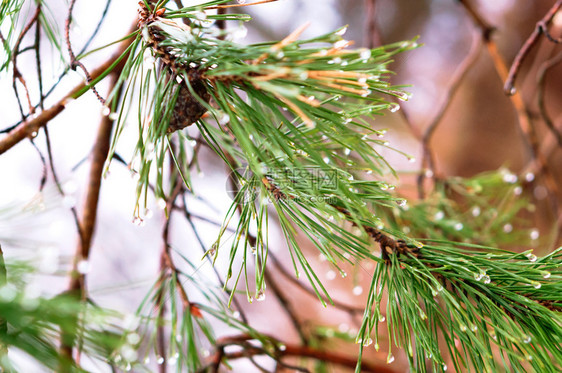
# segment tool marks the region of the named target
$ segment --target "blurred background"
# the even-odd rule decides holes
[[[506,167],[517,175],[532,169],[532,159],[512,102],[503,92],[503,83],[487,47],[481,44],[482,32],[458,0],[281,0],[277,2],[245,8],[255,19],[246,25],[247,37],[238,41],[246,43],[282,38],[304,23],[311,22],[302,38],[329,32],[348,24],[347,39],[354,40],[356,47],[368,47],[417,38],[420,48],[398,56],[390,68],[396,72],[392,83],[411,85],[412,98],[398,112],[377,118],[373,127],[388,130],[387,139],[396,148],[415,157],[414,163],[393,152],[383,153],[400,174],[398,192],[411,199],[417,198],[416,178],[422,166],[422,147],[419,139],[449,99],[450,104],[438,124],[430,143],[436,162],[435,173],[444,176],[471,176],[484,171]],[[69,269],[76,244],[76,232],[69,207],[80,206],[89,163],[81,163],[89,154],[101,115],[101,106],[91,93],[74,102],[49,125],[56,169],[68,195],[60,198],[51,181],[43,193],[37,194],[44,167],[37,152],[27,140],[0,157],[0,210],[27,211],[0,222],[0,236],[6,256],[35,259],[45,276],[33,286],[48,294],[56,294],[65,288],[68,279],[63,276]],[[142,226],[132,223],[136,181],[127,168],[115,161],[103,182],[97,228],[88,269],[88,287],[93,298],[102,305],[127,313],[133,312],[158,275],[164,214],[157,201],[149,201],[150,210]],[[311,263],[340,307],[325,307],[306,291],[306,280],[289,280],[294,275],[284,240],[273,226],[270,248],[288,275],[271,265],[271,272],[306,330],[314,330],[318,344],[355,356],[358,349],[355,344],[323,340],[339,333],[353,335],[359,325],[372,270],[372,262],[344,267],[348,275],[344,278],[310,247]],[[490,36],[508,67],[536,24],[553,4],[554,0],[472,0],[471,4],[495,30]],[[193,177],[196,195],[188,200],[198,234],[207,248],[214,242],[220,224],[231,202],[228,196],[226,168],[218,158],[205,149],[200,153],[201,171]],[[555,171],[561,168],[561,154],[543,120],[537,102],[540,87],[537,81],[545,62],[559,54],[561,49],[542,36],[523,63],[516,85],[551,169]],[[298,335],[282,304],[272,296],[249,305],[241,295],[240,299],[252,326],[288,342],[299,342]],[[137,1],[112,1],[100,34],[94,39],[91,48],[102,46],[125,34],[137,17]],[[208,262],[200,260],[202,253],[192,227],[179,216],[172,221],[172,244],[200,265],[198,272],[213,281],[215,276]],[[71,39],[78,48],[89,38],[105,6],[105,1],[93,2],[77,1]],[[544,97],[546,109],[555,126],[562,127],[562,66],[554,65],[544,77]],[[11,85],[11,77],[3,74],[0,78],[0,129],[8,127],[20,119]],[[558,217],[552,213],[545,188],[540,184],[528,190],[538,209],[532,217],[541,232],[549,230]],[[43,84],[50,88],[65,66],[45,42],[42,51],[46,78]],[[45,102],[51,105],[83,78],[80,72],[71,72],[71,77],[62,81]],[[452,82],[476,43],[479,52],[451,99],[449,95]],[[382,334],[378,353],[372,346],[365,349],[364,359],[386,365],[389,349]],[[67,6],[65,1],[49,0],[48,5],[62,35]],[[130,159],[136,138],[123,136],[117,152],[126,160]],[[28,72],[31,93],[35,92],[33,56],[21,57],[20,67]],[[84,59],[85,65],[92,69],[110,56],[112,47]],[[408,366],[401,351],[393,350],[395,361],[387,367],[396,372],[407,371]],[[555,37],[562,35],[562,15],[558,15],[550,26],[550,33]],[[227,253],[223,252],[217,261],[217,269],[224,275]],[[255,371],[252,365],[241,365],[233,371]],[[42,132],[36,141],[38,147],[45,152]],[[100,92],[107,93],[107,82],[97,85]],[[219,330],[217,334],[228,334],[228,330]],[[560,183],[561,172],[554,177]]]

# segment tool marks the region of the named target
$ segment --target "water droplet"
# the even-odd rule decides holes
[[[328,157],[324,157],[323,160],[326,164],[329,164],[330,162],[330,158]]]
[[[397,92],[398,94],[398,99],[402,101],[409,101],[407,100],[411,97],[410,96],[408,93],[404,92]]]
[[[379,351],[380,347],[377,341],[374,345],[375,350],[378,351]]]
[[[414,157],[409,157],[407,158],[410,163],[414,163],[416,162],[416,158]]]
[[[75,207],[76,203],[76,198],[72,196],[68,195],[66,195],[63,199],[62,203],[65,208],[70,208],[68,209]]]
[[[538,229],[534,229],[533,230],[532,229],[530,233],[530,237],[532,240],[536,240],[538,239],[540,235]]]
[[[527,355],[526,359],[529,361],[532,361],[533,360],[533,356],[531,355]]]
[[[372,53],[371,50],[367,49],[365,49],[360,52],[360,58],[364,60],[366,60],[370,58]]]
[[[246,0],[237,0],[237,3],[240,4],[245,4],[246,2]]]
[[[542,273],[542,277],[545,279],[547,279],[551,277],[551,273],[547,271],[545,271]]]
[[[156,361],[158,365],[162,365],[163,364],[165,360],[164,357],[160,356],[158,356]]]
[[[443,371],[447,371],[448,368],[446,364],[443,364],[443,368],[442,366]]]
[[[503,230],[505,233],[509,233],[512,232],[513,228],[514,227],[510,224],[508,223],[503,226]]]
[[[514,95],[517,91],[518,90],[514,87],[512,87],[509,91],[509,95]]]
[[[533,173],[529,172],[525,174],[525,179],[527,182],[531,182],[535,179],[535,175]]]
[[[503,181],[507,183],[512,184],[516,183],[518,179],[516,175],[509,172],[506,172],[503,176]]]
[[[386,317],[383,315],[379,315],[379,322],[384,322],[386,321]]]
[[[518,186],[515,189],[514,187],[514,191],[513,191],[515,195],[521,195],[523,190],[522,187]]]
[[[438,211],[434,216],[434,220],[438,221],[444,218],[444,212],[442,211]]]
[[[347,273],[345,271],[341,270],[340,271],[340,275],[342,278],[346,278],[347,277]]]
[[[334,280],[336,278],[336,274],[335,271],[331,270],[329,270],[326,274],[326,278],[329,280]]]
[[[420,317],[422,320],[426,320],[427,318],[427,317],[426,313],[422,310],[420,310],[419,313]]]
[[[143,361],[145,365],[151,364],[150,363],[150,357],[147,356],[144,360],[145,361]]]
[[[523,343],[527,344],[531,342],[532,339],[531,336],[527,335],[526,334],[523,338]]]
[[[30,136],[32,137],[30,138],[36,138],[38,136],[38,132],[37,131],[33,131]]]
[[[463,228],[464,227],[462,223],[458,222],[460,223],[456,223],[454,226],[454,229],[457,231],[461,231]]]
[[[479,328],[475,325],[471,325],[471,328],[470,328],[472,332],[476,332],[478,329]]]
[[[201,20],[206,20],[207,16],[205,12],[199,11],[193,14],[197,20],[203,21]]]
[[[230,120],[230,116],[228,114],[224,113],[223,114],[218,120],[218,122],[220,125],[224,125],[227,124]]]
[[[474,274],[474,278],[476,281],[480,281],[484,276],[484,274],[480,273],[476,273]]]
[[[491,283],[491,279],[490,276],[486,275],[485,274],[484,279],[483,283],[485,284],[487,284]]]
[[[406,207],[407,203],[407,200],[403,199],[399,200],[396,203],[401,207]]]
[[[109,115],[111,112],[110,108],[106,106],[103,106],[101,112],[102,115],[105,116],[109,116]]]
[[[529,261],[534,262],[537,260],[537,256],[531,253],[529,253],[525,255],[529,260]]]
[[[344,27],[343,27],[335,32],[335,35],[342,36],[347,32],[348,27],[346,26]]]
[[[174,366],[177,362],[177,358],[178,357],[174,356],[168,359],[168,363],[170,366]]]
[[[464,325],[462,325],[461,324],[460,329],[462,332],[466,332],[467,331],[467,327]]]
[[[344,150],[344,154],[347,155],[349,155],[351,153],[351,149],[347,148]]]
[[[531,283],[534,288],[536,289],[540,289],[542,287],[541,283],[536,281],[532,281]]]
[[[362,294],[363,292],[363,288],[360,286],[355,286],[352,291],[354,295],[358,296]]]
[[[362,343],[364,347],[369,346],[373,343],[373,340],[370,338],[365,339]]]
[[[400,110],[401,106],[399,104],[395,103],[394,103],[389,106],[389,111],[393,113],[398,112],[396,111]]]
[[[389,354],[387,358],[387,364],[390,364],[394,362],[395,358],[393,354]]]
[[[78,273],[82,274],[86,274],[90,272],[91,268],[90,262],[87,260],[80,260],[77,264],[77,269]]]
[[[336,65],[339,65],[342,61],[343,60],[339,57],[335,57],[332,61],[329,61]],[[347,41],[345,43],[347,46]]]
[[[475,217],[479,216],[481,212],[481,211],[480,207],[477,206],[472,209],[472,215]]]

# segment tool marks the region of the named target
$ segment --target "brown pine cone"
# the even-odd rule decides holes
[[[179,130],[191,125],[202,117],[207,110],[196,98],[192,96],[186,84],[183,81],[180,85],[180,91],[172,113],[167,131],[169,133]],[[202,80],[198,79],[190,80],[191,86],[196,94],[207,103],[210,101],[210,96]]]

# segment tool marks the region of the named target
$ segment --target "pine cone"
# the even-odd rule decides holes
[[[182,72],[187,72],[190,84],[196,94],[203,100],[208,103],[210,98],[198,67],[193,68],[185,65],[171,52],[173,47],[160,45],[166,38],[160,28],[152,24],[159,16],[163,15],[163,8],[153,13],[145,6],[143,2],[139,2],[139,27],[146,27],[149,35],[147,42],[163,64],[167,68],[167,72],[165,73],[168,77],[182,75]],[[191,125],[202,117],[207,110],[196,98],[192,96],[184,81],[178,85],[180,90],[172,113],[167,131],[169,133],[179,130]],[[149,3],[155,8],[156,1],[152,0]]]
[[[169,133],[179,130],[191,125],[202,117],[207,110],[196,98],[192,96],[186,84],[184,82],[180,83],[179,94],[172,113],[167,131]],[[210,96],[206,89],[205,85],[201,79],[194,79],[189,81],[193,90],[201,99],[208,103],[210,99]]]

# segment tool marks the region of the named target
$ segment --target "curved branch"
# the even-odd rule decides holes
[[[508,95],[513,95],[515,92],[514,84],[522,63],[532,48],[537,42],[539,37],[542,33],[546,33],[548,40],[550,35],[547,30],[547,26],[552,20],[562,6],[562,0],[558,0],[549,10],[545,16],[538,22],[533,32],[526,41],[516,56],[511,66],[504,87],[504,92]]]

